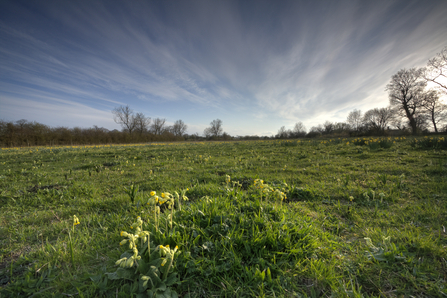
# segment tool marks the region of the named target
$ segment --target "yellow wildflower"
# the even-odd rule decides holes
[[[73,215],[73,224],[74,226],[80,224],[79,219],[75,216],[77,215]]]

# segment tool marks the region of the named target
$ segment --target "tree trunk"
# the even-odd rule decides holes
[[[432,124],[433,122],[435,132],[438,133],[438,132],[435,119],[434,114],[434,112],[432,112],[431,114]]]

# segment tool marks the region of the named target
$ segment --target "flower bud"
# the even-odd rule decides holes
[[[128,267],[132,267],[133,263],[134,263],[134,259],[132,258],[130,258],[126,261],[125,266]]]
[[[127,258],[121,258],[123,259],[119,259],[118,262],[117,260],[115,264],[118,265],[119,265],[127,260]]]

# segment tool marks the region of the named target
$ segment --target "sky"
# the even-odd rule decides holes
[[[233,136],[255,135],[268,136],[276,134],[281,126],[291,129],[300,120],[308,129],[326,121],[343,122],[351,110],[358,109],[363,111],[388,106],[389,100],[385,89],[393,74],[404,68],[422,67],[447,45],[447,0],[413,1],[409,0],[339,1],[292,1],[168,0],[164,1],[64,0],[0,0],[0,119],[7,121],[27,120],[36,121],[54,127],[104,127],[111,130],[121,128],[113,119],[112,110],[116,107],[129,105],[133,110],[151,118],[165,118],[169,125],[180,119],[188,125],[187,133],[201,135],[213,119],[221,119],[223,130]]]

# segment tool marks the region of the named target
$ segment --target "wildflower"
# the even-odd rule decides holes
[[[115,264],[117,265],[121,265],[123,263],[127,261],[127,258],[123,257],[125,258],[119,259],[118,262],[117,260]]]
[[[151,191],[150,194],[151,196],[155,196],[156,192],[155,191]]]
[[[80,224],[79,219],[75,216],[77,215],[73,215],[73,226],[75,226],[79,224]]]

